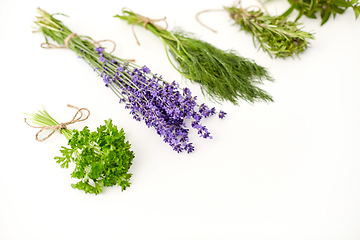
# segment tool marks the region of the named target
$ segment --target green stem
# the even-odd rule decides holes
[[[38,113],[30,114],[24,113],[29,116],[30,116],[29,120],[34,124],[38,126],[55,126],[59,125],[59,123],[49,115],[47,111],[43,108],[43,111],[40,111],[39,109]],[[72,135],[72,131],[66,128],[64,128],[59,131],[67,138],[65,139],[69,140],[70,139]]]

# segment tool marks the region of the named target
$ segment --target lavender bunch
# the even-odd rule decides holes
[[[47,37],[50,37],[60,45],[67,45],[69,49],[75,51],[79,57],[86,61],[102,78],[106,87],[110,88],[119,98],[121,103],[125,103],[125,108],[129,110],[135,120],[139,121],[143,119],[148,128],[153,127],[162,138],[164,142],[170,145],[175,151],[180,152],[185,151],[189,153],[194,151],[194,146],[189,140],[189,130],[186,125],[186,120],[190,119],[192,128],[196,129],[200,137],[212,139],[212,136],[206,127],[201,122],[202,119],[218,114],[221,119],[227,114],[224,111],[216,112],[215,108],[210,108],[204,104],[199,105],[196,101],[196,96],[192,96],[191,91],[187,88],[181,89],[176,82],[169,83],[163,80],[162,77],[152,73],[149,68],[145,66],[141,67],[105,52],[103,48],[95,45],[91,38],[75,35],[61,22],[45,11],[38,9],[37,11],[41,15],[35,23],[40,27],[39,31],[42,32],[48,42]],[[69,40],[68,36],[72,36]]]

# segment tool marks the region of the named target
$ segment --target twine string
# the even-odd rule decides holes
[[[132,28],[133,34],[135,38],[138,45],[140,45],[140,44],[136,35],[135,32],[134,26],[139,23],[144,22],[143,27],[146,28],[146,25],[150,23],[151,24],[155,27],[160,30],[165,30],[168,28],[168,24],[165,17],[161,19],[151,19],[137,14],[130,9],[128,8],[124,8],[123,7],[122,12],[124,15],[125,11],[131,12],[133,14],[137,17],[139,18],[139,20],[133,23]],[[166,27],[164,28],[155,23],[158,22],[159,22],[162,21],[166,24]]]
[[[111,52],[109,52],[109,54],[113,53],[115,51],[116,47],[116,43],[113,41],[109,39],[104,39],[106,40],[101,40],[93,43],[99,45],[101,47],[100,43],[103,42],[109,42],[113,43],[113,48]]]
[[[69,104],[67,104],[68,107],[77,109],[78,110],[70,121],[56,125],[52,126],[33,126],[28,123],[25,117],[25,119],[24,119],[26,124],[31,127],[36,128],[40,128],[40,130],[36,133],[35,138],[37,141],[42,142],[49,138],[57,131],[59,131],[62,135],[61,130],[63,129],[67,129],[67,126],[74,123],[84,121],[88,119],[90,115],[90,111],[86,108],[78,108]],[[51,130],[53,131],[46,136],[47,137],[39,138],[39,134],[45,130]],[[88,114],[87,115],[85,118],[81,118],[83,117],[83,110],[87,111]]]
[[[204,27],[214,32],[215,33],[217,33],[217,31],[209,27],[200,21],[199,16],[200,14],[208,12],[217,11],[223,11],[227,9],[206,9],[208,10],[204,10],[197,13],[195,17],[198,23],[202,25]]]
[[[66,37],[64,41],[65,45],[64,46],[60,46],[46,42],[41,44],[41,47],[44,48],[48,49],[53,48],[63,48],[68,49],[69,47],[69,43],[71,39],[72,38],[79,35],[75,34],[77,33],[71,33]],[[94,40],[85,36],[79,36],[81,38],[85,38],[93,42],[91,42],[91,43],[95,48],[97,44],[97,46],[101,47],[100,43],[103,42],[110,42],[114,44],[113,48],[111,52],[109,52],[110,54],[114,52],[116,48],[116,44],[114,41],[107,39],[98,41],[94,41]]]
[[[64,41],[65,43],[65,48],[68,48],[69,43],[70,39],[76,36],[78,34],[74,33],[69,34],[67,37],[66,37]]]
[[[238,19],[240,14],[243,13],[246,15],[246,16],[255,18],[262,14],[260,10],[263,8],[266,13],[268,13],[266,8],[265,7],[260,1],[258,1],[259,3],[262,7],[261,7],[254,5],[249,6],[245,8],[242,8],[240,2],[241,1],[236,1],[233,5],[233,7],[238,8],[238,9],[235,14],[232,15],[236,22]],[[217,31],[209,27],[202,22],[200,21],[199,16],[200,14],[208,12],[217,11],[223,11],[227,9],[225,8],[221,9],[209,9],[198,12],[195,17],[198,23],[202,25],[204,27],[210,30],[215,33],[217,33]],[[254,7],[258,8],[259,12],[255,14],[250,14],[248,10],[250,8],[254,8]]]
[[[46,42],[41,44],[42,49],[43,48],[48,48],[46,49],[53,48],[68,48],[70,39],[77,35],[76,33],[72,33],[70,34],[66,37],[64,41],[65,45],[63,46],[57,46],[57,45]]]

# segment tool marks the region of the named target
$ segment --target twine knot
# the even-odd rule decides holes
[[[58,126],[59,131],[60,130],[63,129],[67,129],[67,125],[64,123],[60,123]],[[60,132],[62,135],[61,131]]]
[[[130,9],[128,8],[123,8],[122,11],[123,14],[127,11],[132,13],[133,14],[140,19],[133,23],[132,28],[133,33],[138,45],[140,45],[140,44],[137,37],[135,33],[134,26],[139,23],[144,22],[143,27],[146,28],[146,25],[150,23],[151,24],[155,27],[160,30],[165,30],[168,28],[168,24],[165,17],[161,19],[151,19],[147,17],[142,16],[137,14]],[[166,27],[164,28],[156,24],[156,22],[159,22],[162,21],[166,24]]]
[[[64,41],[65,45],[63,46],[59,46],[46,42],[41,44],[41,47],[44,48],[48,48],[46,49],[53,48],[69,48],[69,42],[74,36],[78,36],[77,35],[76,33],[72,33],[70,34],[66,37]]]
[[[59,131],[62,135],[61,130],[63,129],[67,129],[67,125],[73,124],[74,123],[83,121],[87,120],[90,115],[90,111],[86,108],[82,108],[80,109],[74,106],[67,104],[68,107],[77,109],[78,110],[70,121],[56,125],[52,126],[33,126],[28,123],[25,117],[25,119],[24,119],[26,124],[31,127],[36,128],[40,128],[40,129],[36,134],[35,139],[40,142],[42,142],[49,138],[50,137],[57,131]],[[39,138],[39,134],[45,130],[54,130],[45,137],[41,138]],[[83,110],[87,111],[88,113],[86,117],[82,119],[83,115]],[[80,114],[79,116],[77,115]]]

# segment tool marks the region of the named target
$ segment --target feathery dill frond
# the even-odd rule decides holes
[[[168,58],[172,65],[185,77],[192,81],[200,84],[202,91],[216,101],[228,101],[238,105],[240,98],[250,103],[261,101],[269,102],[273,101],[272,97],[267,93],[255,85],[263,84],[263,80],[273,81],[264,67],[259,66],[253,61],[237,55],[234,51],[223,51],[204,41],[190,37],[188,33],[180,30],[172,32],[162,29],[149,22],[145,27],[161,39],[165,47],[174,57],[178,64],[177,68],[168,55]],[[143,17],[130,11],[124,11],[127,15],[120,16],[116,15],[115,17],[125,20],[130,24],[137,24],[141,26],[144,24]]]
[[[178,61],[181,73],[187,78],[193,81],[201,84],[201,89],[209,95],[218,100],[226,100],[236,104],[238,97],[252,103],[259,100],[272,101],[272,99],[266,92],[255,86],[255,84],[261,84],[263,79],[272,80],[265,69],[252,61],[239,56],[233,51],[224,51],[220,50],[208,43],[203,41],[187,37],[185,32],[177,32],[173,34],[179,41],[182,47],[178,48],[178,43],[174,41],[167,41],[170,51],[177,61]]]

